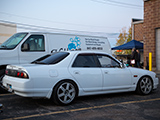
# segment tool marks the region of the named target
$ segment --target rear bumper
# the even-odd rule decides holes
[[[27,97],[44,97],[48,98],[48,93],[52,90],[48,88],[34,88],[34,84],[33,80],[27,79],[21,79],[13,77],[7,76],[4,77],[2,82],[4,87],[10,92],[14,92],[16,94],[20,96]]]
[[[34,96],[34,92],[32,88],[33,87],[33,83],[28,79],[18,79],[13,77],[5,76],[2,81],[2,83],[6,90],[8,90],[10,92],[14,92],[14,93],[19,95],[21,96],[28,97],[32,97]]]

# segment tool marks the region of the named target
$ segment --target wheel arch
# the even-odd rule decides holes
[[[151,76],[147,75],[144,75],[140,77],[137,83],[137,87],[138,85],[138,84],[143,77],[149,77],[151,80],[153,86],[153,80]]]
[[[54,91],[56,86],[61,82],[66,82],[70,81],[71,82],[75,85],[76,91],[76,97],[77,97],[79,92],[79,88],[77,84],[74,80],[70,79],[63,79],[59,81],[53,86],[52,91],[53,92]]]
[[[78,95],[79,91],[78,87],[75,81],[74,81],[70,79],[65,79],[58,81],[54,86],[52,89],[52,93],[50,98],[55,104],[60,105],[66,105],[71,104]],[[72,96],[71,101],[69,99],[69,103],[68,101],[67,103],[68,99],[65,104],[65,100],[63,101],[62,102],[60,98],[58,98],[57,94],[56,90],[57,92],[58,86],[59,88],[61,84],[62,85],[63,83],[67,82],[71,84],[75,87],[75,92],[76,90],[75,95],[75,97],[73,94],[73,98]]]
[[[151,78],[150,79],[152,83],[152,89],[150,93],[152,92],[154,84],[153,86],[153,80],[151,76],[147,75],[144,75],[140,77],[137,83],[136,87],[136,91],[138,94],[145,95],[145,94],[141,92],[139,87],[140,83],[141,80],[145,77]]]

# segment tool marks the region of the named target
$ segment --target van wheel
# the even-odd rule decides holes
[[[53,91],[52,94],[51,98],[54,102],[55,103],[59,105],[67,105],[73,102],[73,101],[76,97],[77,92],[76,89],[76,85],[71,81],[62,81],[55,86]]]
[[[136,90],[138,94],[145,95],[150,94],[152,92],[153,86],[152,79],[150,77],[146,76],[145,76],[141,78],[138,83],[137,88]]]
[[[0,66],[0,94],[3,93],[8,93],[8,92],[4,87],[2,84],[2,80],[5,74],[5,70],[6,66],[2,66],[1,68]]]

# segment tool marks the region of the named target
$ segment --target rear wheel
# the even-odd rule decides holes
[[[144,77],[142,77],[138,83],[136,91],[137,91],[137,93],[144,95],[150,94],[152,92],[153,86],[152,79],[150,77],[146,76]]]
[[[73,101],[76,97],[77,93],[76,85],[71,81],[63,81],[59,83],[55,86],[55,87],[53,91],[51,99],[57,104],[60,105],[67,105],[73,102]]]

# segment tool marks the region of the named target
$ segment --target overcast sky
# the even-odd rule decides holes
[[[115,40],[118,34],[123,27],[127,27],[127,30],[131,25],[131,19],[134,18],[143,19],[143,0],[0,0],[0,22],[5,21],[14,22],[20,24],[22,28],[27,26],[24,25],[30,25],[30,27],[34,26],[38,26],[37,28],[44,27],[40,29],[48,28],[48,31],[57,30],[65,31],[67,30],[72,32],[73,31],[98,32],[105,33],[109,34],[108,38],[111,42],[112,40],[111,46],[114,46],[115,42]],[[26,29],[19,29],[19,31],[27,30],[30,31],[34,31],[33,29],[31,30],[24,28]]]

